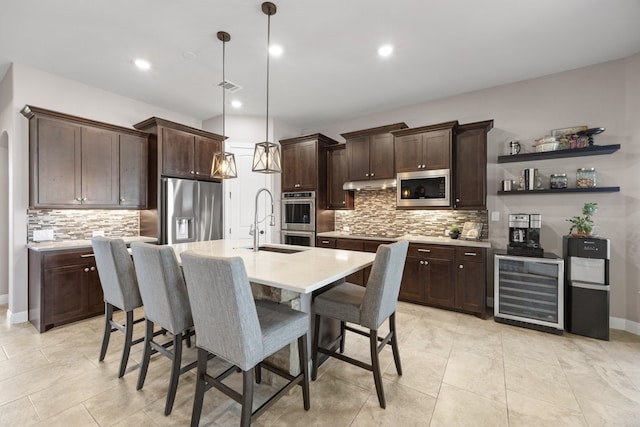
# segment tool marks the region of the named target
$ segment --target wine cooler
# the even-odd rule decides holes
[[[564,329],[564,260],[552,254],[547,254],[543,257],[513,256],[496,252],[494,259],[494,319],[498,322],[507,323],[558,334],[562,334]]]

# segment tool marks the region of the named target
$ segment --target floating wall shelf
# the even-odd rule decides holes
[[[616,186],[614,187],[604,187],[582,188],[551,189],[522,190],[508,191],[498,191],[497,195],[522,195],[545,194],[549,194],[553,193],[555,194],[564,193],[562,194],[571,193],[583,193],[606,192],[620,192],[620,186]]]
[[[597,155],[603,155],[610,154],[620,149],[620,144],[612,144],[614,145],[599,146],[595,145],[584,148],[570,149],[542,152],[528,153],[513,155],[504,155],[498,157],[498,163],[507,163],[528,161],[554,159],[559,158],[577,157]],[[620,187],[611,187],[614,188],[618,188],[618,192]],[[576,189],[580,191],[584,189]],[[560,190],[565,192],[568,190]]]

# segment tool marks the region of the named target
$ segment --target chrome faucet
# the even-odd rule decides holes
[[[259,232],[258,227],[259,222],[263,222],[268,217],[270,217],[270,226],[275,226],[274,206],[272,193],[266,188],[262,188],[258,190],[255,198],[254,217],[254,221],[252,225],[249,233],[253,236],[253,251],[256,252],[259,250],[259,234],[262,232]],[[258,200],[259,196],[262,192],[266,192],[269,196],[271,201],[271,213],[266,216],[260,221],[258,221]]]

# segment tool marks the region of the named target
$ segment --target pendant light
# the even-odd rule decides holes
[[[264,142],[260,142],[255,145],[253,161],[252,171],[269,174],[281,172],[280,159],[280,149],[279,145],[269,141],[269,58],[270,36],[270,17],[275,14],[277,9],[275,4],[271,2],[264,2],[262,5],[262,10],[268,17],[267,55],[267,80],[266,113],[266,137]]]
[[[230,41],[230,37],[229,33],[223,31],[219,31],[216,36],[223,43],[223,54],[222,77],[223,84],[221,86],[223,92],[222,131],[223,140],[222,145],[222,151],[214,154],[212,163],[211,176],[214,178],[225,179],[236,178],[237,176],[235,157],[233,153],[225,152],[224,148],[226,136],[225,134],[226,98],[226,91],[224,83],[226,83],[225,74],[225,46],[226,42]]]

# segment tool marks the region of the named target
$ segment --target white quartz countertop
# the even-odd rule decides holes
[[[72,249],[76,249],[91,248],[91,239],[85,239],[83,240],[53,241],[35,242],[27,244],[27,248],[36,251],[48,251]],[[134,237],[121,237],[127,245],[133,242],[144,242],[153,243],[157,242],[157,238],[141,236]]]
[[[182,252],[190,250],[200,254],[223,257],[239,257],[243,259],[249,280],[252,282],[304,294],[308,294],[366,267],[372,264],[375,257],[375,253],[277,244],[266,244],[260,246],[301,250],[291,254],[263,251],[253,252],[251,248],[252,242],[248,240],[216,240],[202,242],[171,244],[179,259]]]
[[[317,233],[317,237],[339,238],[360,239],[366,240],[389,241],[407,240],[411,243],[436,244],[442,245],[461,246],[470,247],[491,248],[491,245],[489,241],[476,240],[454,239],[447,237],[421,236],[408,234],[400,236],[368,236],[336,231],[328,232]]]

